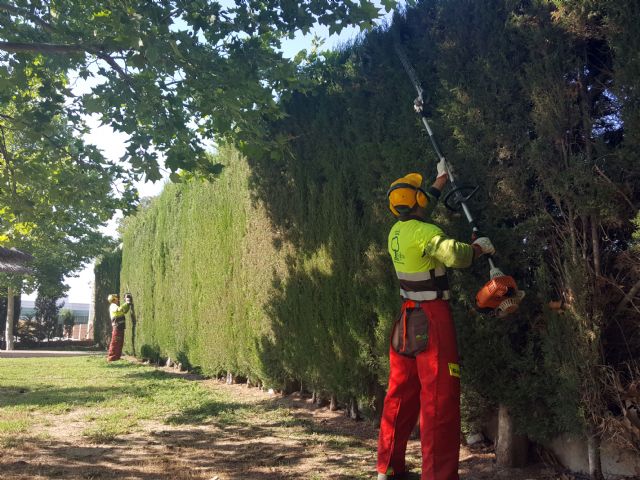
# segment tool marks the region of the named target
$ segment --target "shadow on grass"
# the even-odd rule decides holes
[[[107,445],[85,446],[62,441],[52,442],[36,438],[29,439],[28,448],[14,448],[0,458],[0,468],[3,472],[2,479],[46,478],[99,479],[128,478],[142,480],[191,480],[195,478],[215,478],[221,474],[230,479],[254,480],[308,478],[309,476],[292,474],[290,470],[314,455],[301,444],[283,445],[267,437],[263,439],[255,436],[265,434],[259,430],[252,433],[250,429],[213,434],[199,429],[184,429],[158,432],[152,434],[151,438],[128,437],[122,441]],[[354,477],[334,477],[345,479]]]
[[[357,424],[340,416],[316,416],[318,408],[304,398],[294,399],[288,397],[268,399],[247,403],[209,400],[203,404],[177,412],[169,418],[164,426],[158,424],[150,431],[119,435],[97,445],[86,445],[86,441],[31,439],[22,446],[11,449],[0,463],[4,480],[21,480],[37,473],[45,478],[93,479],[134,478],[142,480],[174,480],[221,477],[231,479],[245,480],[334,478],[340,480],[368,479],[372,471],[375,431],[361,422]],[[152,378],[162,378],[165,372],[150,372]]]
[[[246,404],[234,402],[228,402],[208,401],[197,407],[183,410],[177,413],[172,415],[166,419],[167,423],[176,425],[197,424],[201,424],[216,419],[223,414],[228,415],[232,415],[239,411],[247,408]]]
[[[112,399],[114,395],[121,394],[123,389],[119,387],[98,387],[84,386],[80,387],[50,388],[46,386],[39,386],[35,389],[31,389],[18,385],[9,385],[0,387],[0,407],[21,406],[37,406],[42,407],[66,404],[72,407],[106,401]]]

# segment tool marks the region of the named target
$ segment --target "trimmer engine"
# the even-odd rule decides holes
[[[519,290],[513,277],[505,275],[502,271],[495,267],[491,269],[491,280],[484,285],[476,295],[476,304],[479,311],[487,313],[492,312],[499,318],[503,318],[516,311],[525,295],[524,291]]]

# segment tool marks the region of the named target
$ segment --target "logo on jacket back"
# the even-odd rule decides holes
[[[405,256],[400,252],[399,237],[401,231],[397,230],[392,238],[391,243],[391,249],[393,252],[393,259],[394,263],[403,263]]]

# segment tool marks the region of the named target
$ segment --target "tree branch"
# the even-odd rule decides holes
[[[630,207],[635,211],[637,210],[633,203],[631,201],[619,187],[608,177],[606,175],[597,165],[594,165],[594,170],[604,179],[621,195]]]
[[[636,294],[640,291],[640,280],[638,280],[621,301],[618,305],[614,313],[614,316],[618,314],[625,308],[627,304],[631,302]]]
[[[110,65],[125,81],[135,95],[135,89],[131,78],[114,59],[107,54],[103,52],[95,52],[96,56]]]
[[[35,53],[57,53],[61,54],[80,53],[88,53],[88,48],[78,45],[55,44],[43,43],[29,43],[7,42],[0,42],[0,50],[12,53],[30,52]]]

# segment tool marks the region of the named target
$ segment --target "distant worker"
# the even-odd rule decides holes
[[[400,313],[394,325],[391,339],[389,384],[384,403],[379,436],[377,468],[378,480],[407,479],[405,456],[408,439],[419,417],[422,457],[421,480],[458,480],[458,470],[460,427],[460,374],[455,329],[448,301],[451,295],[445,268],[468,268],[474,259],[482,255],[495,253],[495,249],[487,237],[476,238],[471,245],[447,237],[440,228],[428,220],[449,177],[444,159],[437,166],[437,179],[427,191],[422,190],[422,175],[411,173],[393,182],[387,194],[391,211],[398,219],[388,236],[388,247],[400,285],[400,293],[403,302]]]
[[[131,294],[125,294],[125,304],[120,306],[119,296],[116,294],[110,294],[107,299],[110,304],[109,309],[110,317],[112,325],[112,333],[111,340],[108,352],[107,361],[111,362],[120,359],[124,342],[125,325],[126,323],[125,316],[129,311],[132,304],[132,298]]]

